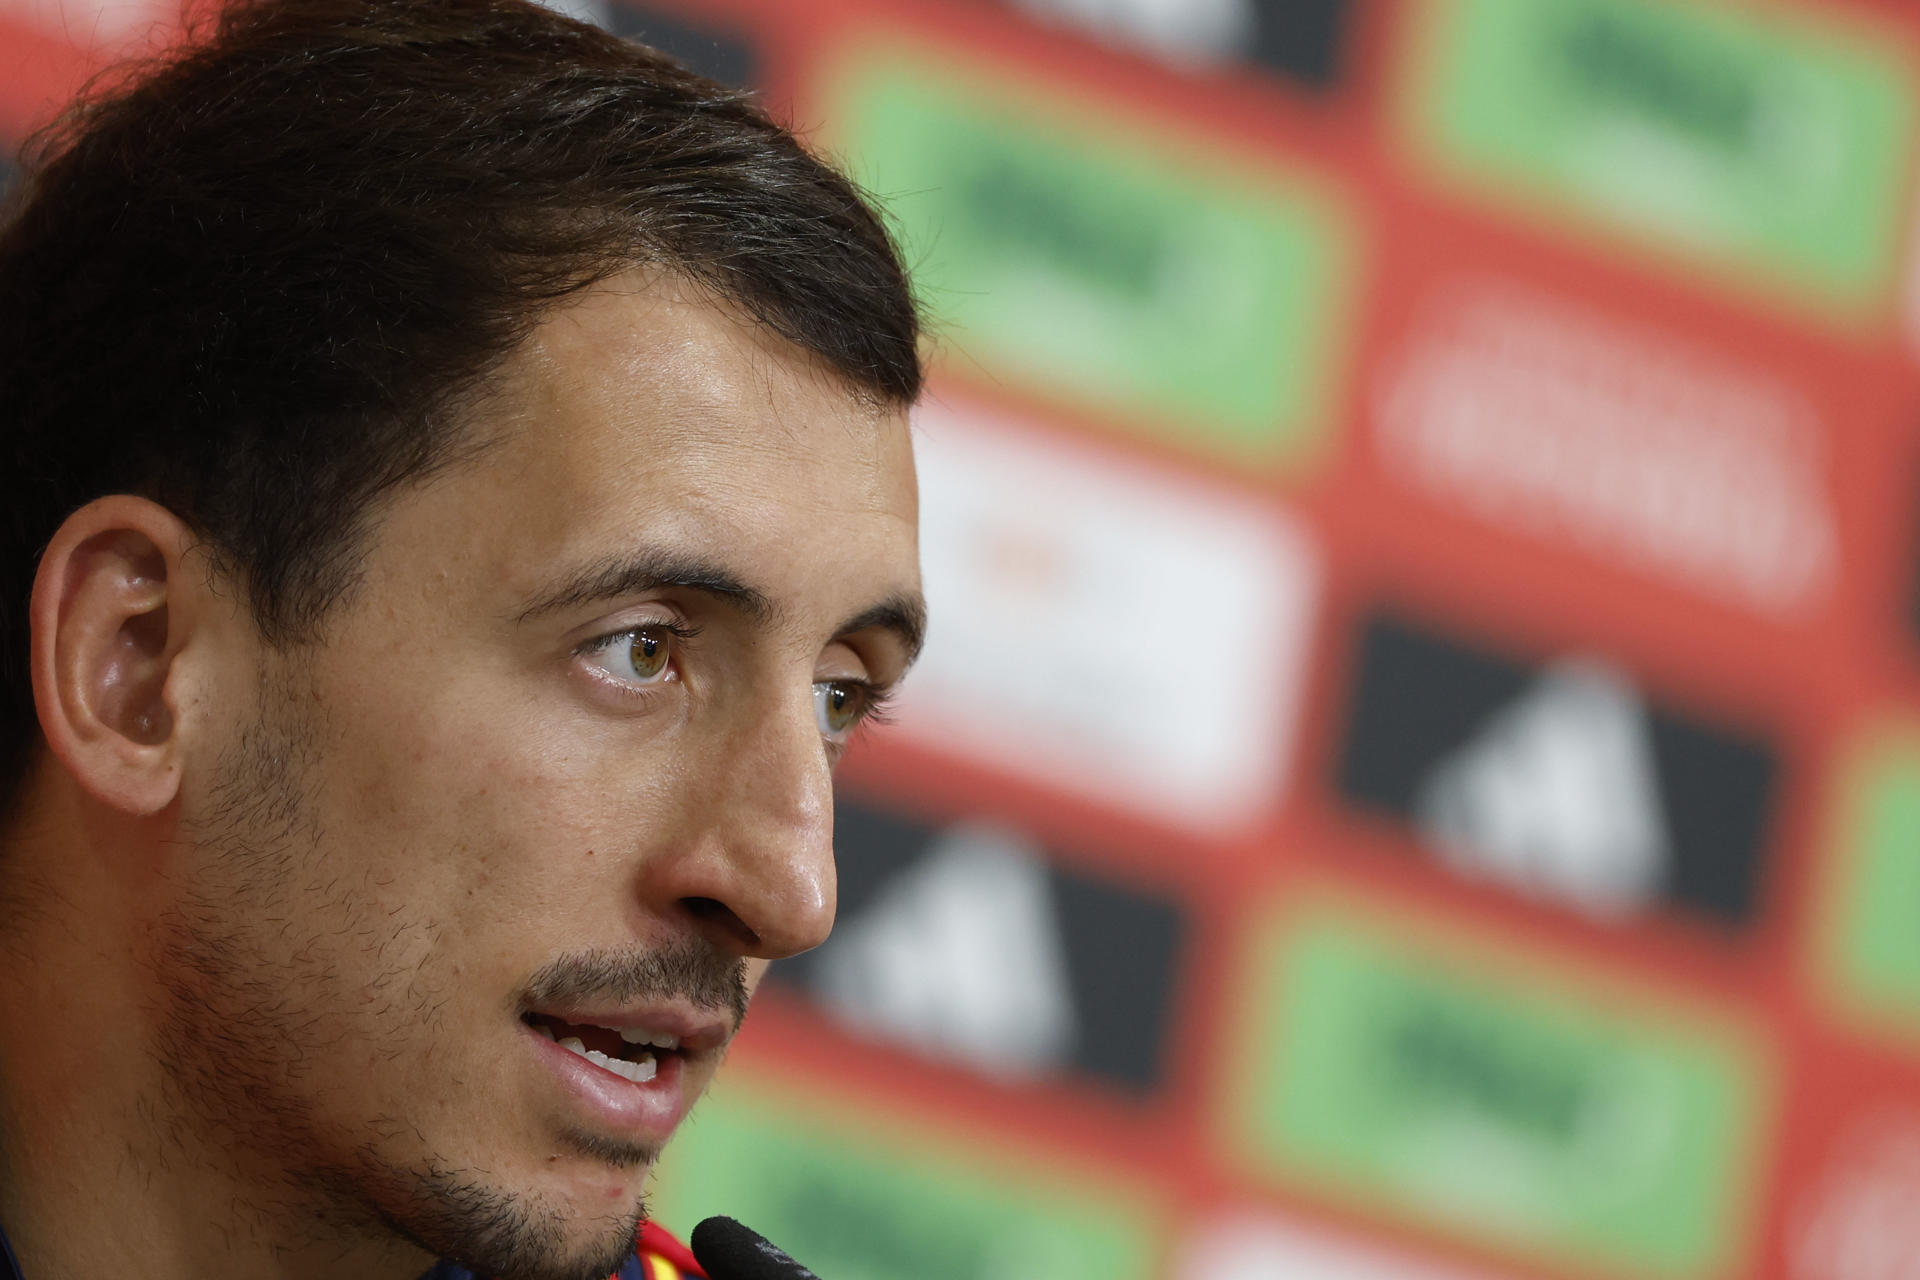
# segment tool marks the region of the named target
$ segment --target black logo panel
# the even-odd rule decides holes
[[[1065,5],[1056,0],[999,0],[1003,5],[1030,13],[1043,22],[1068,23],[1103,42],[1142,49],[1179,68],[1240,63],[1249,64],[1298,86],[1321,92],[1343,78],[1351,0],[1236,0],[1198,5],[1142,4],[1135,0],[1081,0]]]
[[[1252,30],[1243,51],[1246,59],[1268,71],[1312,89],[1328,89],[1342,78],[1350,5],[1349,0],[1257,0],[1252,5]]]
[[[1176,972],[1188,923],[1180,906],[1133,888],[1053,864],[1046,851],[1017,829],[967,821],[937,827],[842,800],[835,814],[841,909],[833,936],[821,949],[775,964],[769,979],[803,993],[825,1016],[856,1035],[905,1047],[1000,1080],[1023,1082],[1081,1073],[1136,1094],[1150,1093],[1163,1079]]]
[[[1623,673],[1598,658],[1574,655],[1533,666],[1437,636],[1389,617],[1376,616],[1361,631],[1357,680],[1336,777],[1340,792],[1358,808],[1393,816],[1411,824],[1434,857],[1458,872],[1607,919],[1670,907],[1731,926],[1754,916],[1778,766],[1774,750],[1751,737],[1648,702]]]
[[[712,79],[737,88],[750,89],[758,87],[760,78],[759,54],[746,34],[733,29],[693,22],[622,0],[610,0],[606,28],[623,38],[637,40],[680,60],[693,70]]]

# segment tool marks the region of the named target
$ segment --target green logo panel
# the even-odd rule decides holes
[[[1821,964],[1828,987],[1842,1007],[1855,1016],[1920,1046],[1920,727],[1878,735],[1857,751],[1841,778],[1835,828],[1836,879],[1821,937]]]
[[[886,46],[842,62],[832,84],[830,117],[855,173],[888,205],[949,363],[1051,399],[1075,402],[1118,424],[1257,469],[1297,467],[1321,447],[1346,344],[1356,253],[1353,216],[1329,188],[1198,136],[1171,136],[1152,124],[904,47]]]
[[[817,1273],[839,1280],[1000,1280],[1013,1276],[1044,1276],[1051,1280],[1151,1280],[1160,1247],[1155,1210],[1141,1192],[1109,1186],[1083,1171],[1050,1175],[1028,1155],[988,1149],[948,1138],[919,1121],[892,1127],[872,1109],[794,1089],[758,1084],[733,1066],[670,1147],[652,1197],[654,1215],[684,1232],[712,1213],[733,1216],[761,1232]]]
[[[1914,85],[1891,40],[1811,16],[1706,0],[1437,0],[1403,105],[1407,130],[1440,169],[1689,255],[1726,283],[1788,294],[1819,312],[1845,321],[1871,317],[1888,296],[1903,222],[1901,211],[1913,131]]]
[[[1555,1264],[1600,1264],[1640,1278],[1727,1275],[1743,1237],[1750,1170],[1769,1077],[1760,1047],[1721,1015],[1686,1012],[1554,974],[1526,955],[1491,951],[1486,943],[1335,909],[1295,915],[1292,927],[1269,938],[1254,972],[1251,1050],[1245,1056],[1232,1142],[1256,1173]]]

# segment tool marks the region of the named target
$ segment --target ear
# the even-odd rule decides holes
[[[176,732],[177,692],[168,682],[194,621],[185,560],[195,541],[189,529],[165,507],[131,495],[113,495],[89,503],[63,522],[41,559],[30,602],[32,684],[39,718],[49,749],[84,790],[105,805],[132,815],[151,815],[170,805],[179,787],[182,761]]]

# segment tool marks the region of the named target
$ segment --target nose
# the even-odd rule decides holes
[[[776,709],[763,706],[711,741],[685,779],[680,840],[650,894],[667,909],[679,912],[715,945],[744,957],[774,960],[816,947],[828,937],[836,907],[831,770],[817,730],[810,685],[804,699],[787,699]]]

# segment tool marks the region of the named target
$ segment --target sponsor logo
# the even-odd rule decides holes
[[[1665,830],[1644,711],[1629,684],[1602,663],[1576,660],[1550,665],[1518,700],[1493,714],[1476,736],[1439,761],[1416,797],[1416,819],[1444,860],[1466,873],[1537,887],[1597,913],[1637,910],[1653,899],[1673,854]]]
[[[1814,17],[1818,10],[1632,0],[1449,0],[1435,17],[1402,113],[1408,129],[1441,171],[1510,190],[1707,264],[1716,277],[1740,287],[1782,287],[1823,314],[1854,320],[1871,314],[1888,294],[1902,216],[1902,191],[1912,146],[1914,91],[1896,40]]]
[[[1233,1119],[1234,1142],[1255,1169],[1292,1183],[1551,1263],[1597,1266],[1639,1276],[1684,1277],[1728,1274],[1744,1230],[1756,1128],[1763,1118],[1763,1060],[1756,1044],[1727,1018],[1710,1010],[1672,1007],[1553,971],[1535,956],[1494,950],[1482,941],[1325,907],[1299,913],[1290,931],[1271,934],[1253,973],[1255,1037],[1240,1078],[1246,1110]]]
[[[1291,82],[1320,90],[1339,82],[1344,75],[1350,0],[1254,0],[1251,38],[1242,45],[1240,54],[1252,63]]]
[[[1295,1276],[1303,1280],[1494,1280],[1488,1273],[1477,1271],[1471,1273],[1420,1260],[1375,1244],[1354,1241],[1264,1215],[1249,1215],[1212,1224],[1185,1244],[1173,1274],[1175,1280],[1274,1280]]]
[[[1174,1002],[1173,985],[1187,930],[1186,913],[1170,901],[1049,862],[1045,850],[1018,831],[976,821],[939,828],[847,803],[842,796],[836,811],[835,841],[840,883],[840,920],[830,941],[812,953],[776,964],[770,980],[803,991],[827,1017],[858,1036],[901,1046],[997,1079],[1016,1082],[1070,1073],[1101,1079],[1131,1092],[1147,1093],[1161,1081]]]
[[[1141,48],[1175,65],[1200,65],[1232,60],[1253,38],[1256,17],[1254,0],[1012,0],[1014,6],[1042,20],[1069,24],[1110,43]]]
[[[541,0],[545,5],[569,16],[598,26],[618,36],[644,43],[677,59],[695,71],[717,81],[742,88],[755,88],[759,79],[758,55],[752,44],[739,32],[686,21],[678,16],[624,0]]]
[[[917,285],[956,368],[978,367],[989,380],[1083,405],[1110,421],[1200,452],[1263,468],[1297,469],[1322,451],[1346,345],[1358,217],[1320,181],[1277,170],[1259,153],[1232,151],[1204,135],[1182,136],[989,71],[904,45],[880,47],[842,67],[826,108],[864,186],[884,197],[897,220]]]
[[[941,752],[956,752],[1102,802],[1208,833],[1243,828],[1263,817],[1285,783],[1301,699],[1319,575],[1316,547],[1279,509],[969,413],[934,404],[917,414],[916,450],[921,486],[921,546],[927,596],[939,623],[901,696],[898,732]]]
[[[760,79],[759,53],[742,31],[696,22],[624,0],[598,0],[608,10],[604,25],[616,35],[643,42],[678,59],[697,72],[722,83],[741,88],[756,88]]]
[[[1920,948],[1915,945],[1915,922],[1920,905],[1920,789],[1920,728],[1879,734],[1859,746],[1839,776],[1832,837],[1835,846],[1833,908],[1821,933],[1821,965],[1829,991],[1842,1011],[1920,1047]]]
[[[1663,578],[1686,590],[1771,616],[1805,614],[1824,602],[1836,584],[1840,555],[1829,491],[1826,438],[1812,409],[1795,390],[1766,373],[1738,368],[1669,336],[1630,328],[1564,300],[1516,287],[1483,286],[1435,305],[1378,383],[1373,403],[1374,445],[1388,469],[1407,483],[1506,531],[1575,548],[1604,561]]]
[[[1031,1153],[983,1148],[900,1119],[876,1115],[871,1102],[774,1088],[736,1064],[729,1067],[727,1087],[706,1100],[667,1153],[650,1205],[662,1221],[691,1223],[718,1212],[743,1220],[821,1275],[843,1280],[994,1280],[1017,1276],[1044,1276],[1051,1280],[1151,1280],[1160,1218],[1145,1195],[1113,1185],[1104,1175],[1082,1169],[1049,1174]]]
[[[1294,83],[1319,90],[1340,79],[1348,0],[1014,0],[1016,6],[1041,19],[1072,24],[1108,42],[1143,48],[1179,67],[1244,60]]]
[[[1890,1108],[1862,1119],[1844,1136],[1835,1156],[1801,1199],[1790,1224],[1787,1271],[1790,1280],[1920,1280],[1920,1115]]]
[[[1464,877],[1486,880],[1605,919],[1668,907],[1732,926],[1754,917],[1777,772],[1776,754],[1766,744],[1647,703],[1625,675],[1599,658],[1570,656],[1536,668],[1457,644],[1383,615],[1367,620],[1337,785],[1352,804],[1410,821],[1434,857]]]

